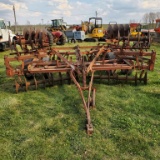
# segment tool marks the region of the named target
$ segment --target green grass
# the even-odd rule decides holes
[[[3,56],[10,53],[9,51],[0,53],[0,160],[71,160],[131,160],[160,160],[160,74],[160,47],[157,45],[153,45],[151,49],[155,49],[157,52],[157,57],[154,71],[148,74],[149,79],[147,85],[141,84],[135,86],[132,84],[120,84],[95,82],[94,85],[96,88],[96,108],[91,111],[91,117],[94,128],[94,133],[90,136],[87,135],[85,129],[85,114],[79,94],[74,84],[69,85],[65,84],[61,86],[58,85],[44,89],[40,88],[26,92],[15,93],[13,86],[15,80],[6,76],[5,71]]]

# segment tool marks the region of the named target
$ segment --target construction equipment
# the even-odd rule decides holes
[[[11,46],[11,43],[15,40],[17,39],[16,35],[12,33],[12,31],[11,30],[7,28],[7,26],[2,18],[1,20],[0,18],[0,50],[4,50],[10,46]]]
[[[91,42],[101,41],[103,40],[104,42],[105,38],[105,30],[102,25],[102,18],[100,17],[90,17],[89,20],[89,22],[87,23],[82,22],[82,30],[84,30],[86,34],[86,37],[84,41]]]
[[[133,81],[136,85],[140,82],[144,82],[144,84],[147,84],[147,70],[153,71],[155,62],[156,52],[152,50],[153,51],[148,51],[150,45],[140,45],[141,44],[145,44],[145,42],[150,40],[146,37],[132,37],[131,39],[127,37],[118,37],[117,41],[112,43],[103,43],[93,46],[86,46],[64,47],[51,47],[50,45],[51,41],[50,40],[47,32],[30,32],[26,33],[25,37],[33,37],[22,41],[21,39],[15,41],[14,50],[8,55],[4,56],[4,60],[6,68],[6,72],[7,76],[15,76],[15,84],[16,92],[23,89],[27,90],[35,88],[36,90],[39,86],[43,86],[43,87],[66,83],[71,84],[72,80],[77,88],[81,98],[86,116],[87,123],[86,125],[87,133],[92,135],[93,129],[93,125],[91,120],[90,111],[91,108],[95,107],[95,102],[96,90],[94,86],[94,80],[98,79],[102,80],[120,82],[122,81],[127,83]],[[137,41],[139,45],[135,46],[130,43],[132,41]],[[16,66],[12,65],[14,61],[18,61],[20,64]],[[23,51],[19,51],[17,47],[18,43],[21,47]],[[131,73],[132,69],[135,73]]]

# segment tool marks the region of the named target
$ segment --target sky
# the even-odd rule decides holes
[[[81,21],[88,21],[89,17],[95,17],[97,12],[97,17],[102,17],[103,21],[103,24],[107,24],[112,22],[123,23],[128,23],[131,21],[138,22],[142,22],[144,14],[151,12],[160,12],[160,0],[103,0],[0,0],[0,18],[5,19],[5,21],[10,21],[14,25],[14,19],[13,4],[15,7],[15,11],[17,24],[51,24],[51,19],[58,19],[62,18],[68,24],[81,24]]]

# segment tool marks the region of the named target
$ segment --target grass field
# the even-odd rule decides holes
[[[3,52],[0,53],[0,160],[159,160],[160,158],[160,46],[154,44],[151,48],[157,50],[157,56],[154,71],[148,73],[148,85],[141,84],[135,85],[130,83],[126,84],[122,83],[117,84],[104,82],[95,82],[94,85],[97,89],[96,96],[96,108],[91,111],[91,117],[94,129],[94,133],[90,136],[86,134],[85,127],[85,114],[79,94],[74,84],[68,85],[56,85],[45,89],[31,90],[27,92],[21,92],[16,94],[13,86],[14,82],[13,78],[6,77],[3,56],[9,54],[9,51]]]

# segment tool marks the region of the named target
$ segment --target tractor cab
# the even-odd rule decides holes
[[[67,26],[66,22],[63,21],[63,19],[52,19],[54,20],[50,20],[52,21],[51,28],[53,30],[58,30],[62,31],[66,30],[66,26]]]
[[[102,26],[102,18],[100,17],[93,17],[89,18],[89,27],[88,25],[89,29],[88,30],[89,34],[91,34],[91,37],[96,38],[100,38],[104,37],[104,30]]]

